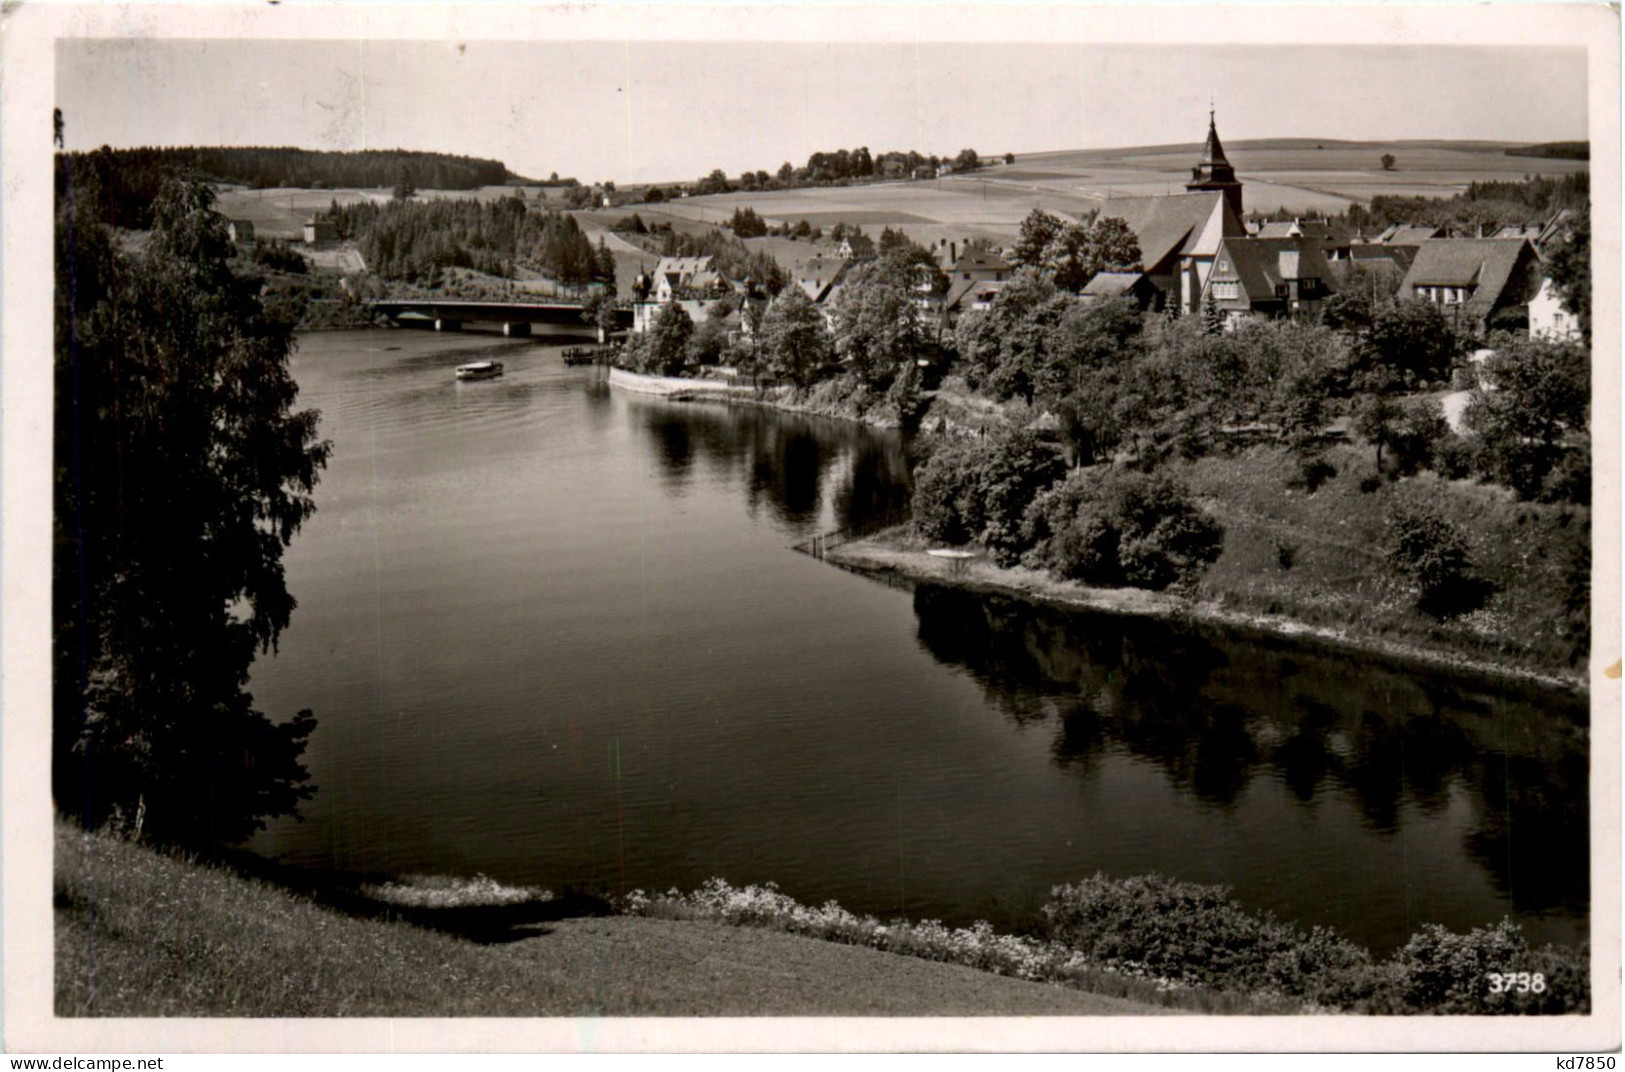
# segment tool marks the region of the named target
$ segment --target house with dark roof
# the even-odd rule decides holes
[[[1428,241],[1442,237],[1443,233],[1440,228],[1429,226],[1417,226],[1401,224],[1391,226],[1377,237],[1377,243],[1387,246],[1415,250]]]
[[[960,314],[970,310],[974,304],[976,288],[987,283],[1003,283],[1014,275],[1014,268],[998,253],[977,245],[969,245],[945,272],[948,278],[947,290],[942,299],[944,314],[949,324],[955,322]]]
[[[1415,257],[1415,249],[1406,246],[1390,245],[1368,242],[1351,242],[1348,248],[1348,256],[1340,259],[1355,263],[1373,265],[1393,265],[1401,272],[1408,270]]]
[[[252,245],[255,241],[255,227],[252,221],[244,219],[230,219],[227,221],[228,233],[234,245],[243,246]]]
[[[1527,318],[1527,305],[1538,290],[1541,282],[1540,257],[1528,239],[1436,239],[1422,243],[1400,286],[1398,298],[1432,301],[1459,325],[1480,332],[1494,319],[1505,317],[1515,321]]]
[[[1124,272],[1100,272],[1090,279],[1078,296],[1083,300],[1089,302],[1117,299],[1132,299],[1143,308],[1151,307],[1157,299],[1158,291],[1142,271]]]
[[[842,281],[854,262],[845,259],[826,257],[814,257],[795,267],[794,283],[816,304],[824,303],[830,298],[835,287]]]
[[[709,256],[691,257],[661,257],[653,273],[653,296],[655,301],[661,303],[670,301],[685,291],[696,291],[714,288],[722,276],[713,269],[713,258]]]
[[[851,260],[862,260],[873,259],[876,255],[876,246],[874,240],[865,234],[848,234],[843,239],[837,254],[844,259]]]
[[[1203,297],[1222,313],[1228,328],[1247,316],[1284,316],[1310,307],[1334,293],[1332,273],[1319,238],[1306,235],[1287,237],[1225,237],[1219,246]]]
[[[316,216],[305,222],[303,228],[304,240],[306,244],[316,246],[327,245],[338,241],[336,225],[331,218],[324,216]]]

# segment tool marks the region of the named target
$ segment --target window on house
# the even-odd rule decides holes
[[[1217,266],[1220,271],[1228,271],[1230,267],[1228,260],[1225,258],[1219,258]]]
[[[1235,281],[1215,281],[1213,285],[1213,296],[1220,300],[1233,300],[1239,298],[1239,284]]]

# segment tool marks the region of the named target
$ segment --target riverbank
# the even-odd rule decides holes
[[[368,911],[352,899],[345,909],[209,863],[180,858],[59,823],[55,835],[56,1013],[60,1016],[885,1016],[1148,1015],[1168,1012],[1168,1007],[771,930],[710,921],[603,914],[608,907],[588,899],[556,899],[534,892],[519,900],[487,882],[478,904],[447,896],[408,897],[387,889]]]
[[[1240,597],[1200,586],[1194,594],[1127,588],[1096,588],[1024,567],[1000,567],[980,555],[960,561],[929,554],[930,546],[906,524],[826,548],[823,553],[828,562],[856,572],[1004,594],[1039,603],[1098,612],[1192,622],[1315,643],[1414,664],[1580,692],[1588,687],[1581,672],[1498,661],[1429,637],[1361,630],[1357,623],[1340,626],[1316,620],[1307,610],[1299,617],[1289,611],[1270,613],[1239,606]],[[1277,590],[1271,605],[1284,608],[1295,606],[1290,594]],[[1313,598],[1312,592],[1298,592],[1299,601]]]
[[[736,888],[716,879],[690,894],[631,894],[617,907],[593,897],[505,887],[489,879],[417,879],[293,891],[217,864],[165,853],[59,821],[55,838],[55,1013],[61,1017],[608,1016],[1087,1016],[1232,1013],[1289,1015],[1307,1012],[1551,1014],[1589,1011],[1589,965],[1585,950],[1529,946],[1510,922],[1461,934],[1426,926],[1392,957],[1381,961],[1329,931],[1312,932],[1241,909],[1221,887],[1192,885],[1153,875],[1119,881],[1100,875],[1054,890],[1032,935],[1000,934],[984,923],[953,930],[931,920],[881,922],[828,903],[818,908],[799,904],[770,886]],[[1483,977],[1507,963],[1537,974],[1542,986],[1525,993],[1487,991]]]

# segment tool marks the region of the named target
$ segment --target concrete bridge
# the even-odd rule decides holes
[[[499,325],[504,335],[525,336],[530,334],[533,325],[542,324],[565,326],[584,330],[594,326],[582,320],[580,304],[562,303],[413,299],[373,300],[370,305],[374,312],[387,316],[394,324],[430,327],[438,331],[459,331],[468,323]],[[615,309],[616,327],[631,327],[633,317],[630,309]]]

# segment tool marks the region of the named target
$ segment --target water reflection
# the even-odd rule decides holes
[[[1495,686],[1411,668],[1403,670],[1354,656],[1148,620],[1069,611],[933,585],[921,585],[913,597],[920,644],[939,661],[967,670],[982,687],[988,704],[1019,725],[1054,725],[1053,761],[1088,777],[1113,749],[1154,762],[1181,791],[1212,807],[1229,810],[1257,778],[1277,779],[1306,807],[1333,796],[1353,801],[1367,829],[1385,838],[1403,834],[1406,822],[1442,812],[1457,792],[1469,799],[1473,819],[1463,847],[1519,913],[1559,909],[1584,915],[1589,902],[1587,706],[1574,696]]]
[[[753,518],[764,505],[775,521],[798,532],[816,526],[827,505],[832,508],[836,527],[862,532],[906,518],[909,499],[908,463],[902,446],[893,438],[885,438],[850,424],[779,413],[752,406],[675,402],[636,398],[629,403],[637,428],[650,439],[664,486],[673,495],[682,495],[699,460],[721,478],[742,483],[747,511]]]

